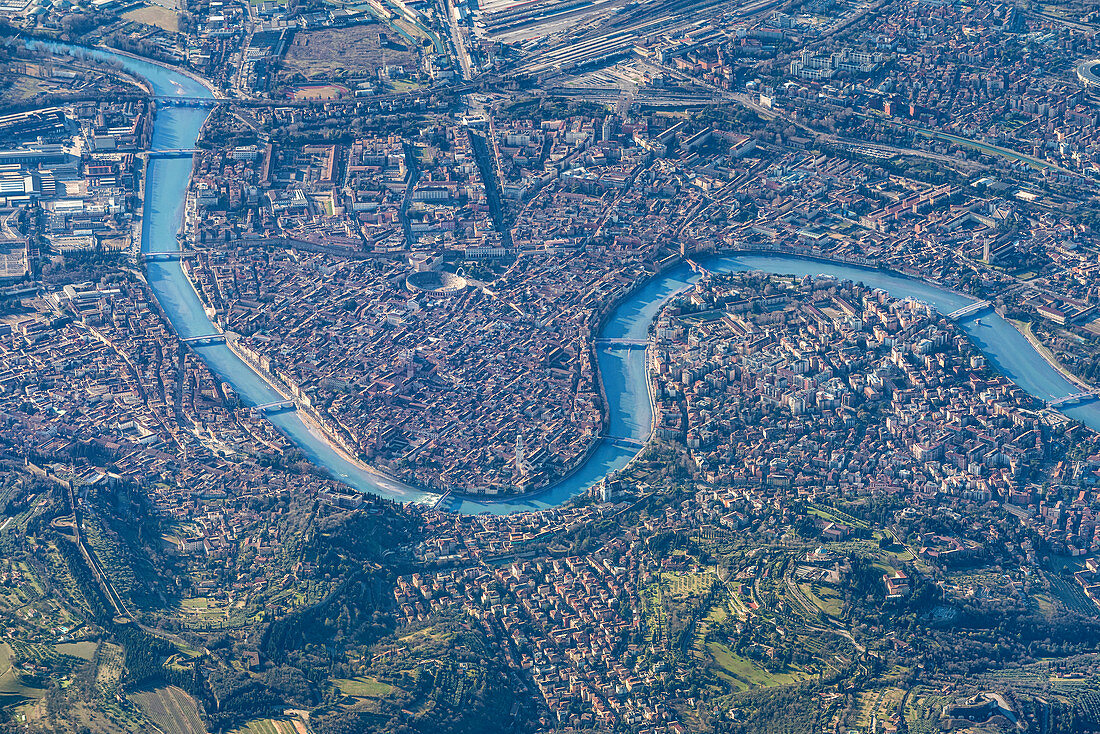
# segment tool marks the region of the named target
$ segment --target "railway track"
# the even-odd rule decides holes
[[[619,51],[629,51],[639,37],[654,35],[668,36],[703,23],[709,18],[726,13],[742,14],[747,19],[772,11],[781,4],[773,0],[745,4],[736,0],[672,0],[661,3],[649,3],[626,12],[612,16],[598,26],[575,35],[566,35],[554,46],[536,53],[522,63],[522,68],[532,75],[556,69],[563,70],[585,64],[594,59]]]

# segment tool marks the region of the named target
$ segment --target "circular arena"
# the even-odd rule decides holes
[[[1093,58],[1080,62],[1076,69],[1077,76],[1082,85],[1088,89],[1093,89],[1100,88],[1100,76],[1097,72],[1100,65],[1100,59]]]
[[[430,297],[439,298],[449,297],[461,292],[467,287],[466,279],[458,275],[446,272],[430,271],[412,272],[405,280],[406,287],[411,292],[424,294]]]

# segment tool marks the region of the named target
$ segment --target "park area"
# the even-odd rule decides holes
[[[709,642],[706,648],[713,662],[716,675],[734,690],[746,690],[758,687],[789,685],[811,677],[808,673],[794,666],[788,666],[783,670],[771,672],[754,660],[737,654],[724,644],[719,642]]]
[[[419,61],[416,49],[392,30],[379,23],[369,23],[340,29],[320,29],[296,33],[283,59],[279,76],[279,84],[284,87],[333,86],[339,82],[375,80],[381,67],[402,67],[408,72],[416,72]],[[310,85],[314,82],[326,83]]]
[[[351,95],[351,90],[346,86],[334,84],[327,84],[323,85],[308,85],[295,87],[287,90],[287,96],[294,101],[332,101],[342,99]]]

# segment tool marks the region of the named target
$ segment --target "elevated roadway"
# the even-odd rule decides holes
[[[260,414],[294,408],[295,404],[293,400],[281,400],[254,406],[251,410],[255,413]]]
[[[180,338],[180,342],[184,344],[196,346],[225,343],[226,339],[225,334],[211,334]]]
[[[946,318],[956,321],[981,311],[991,306],[990,301],[979,301],[956,310],[946,315]]]
[[[645,349],[648,344],[647,340],[638,339],[616,338],[601,338],[593,340],[596,347],[601,347],[635,349]]]
[[[193,258],[197,253],[191,250],[185,250],[181,251],[162,252],[148,253],[142,253],[143,260],[147,262],[158,262],[182,260]]]

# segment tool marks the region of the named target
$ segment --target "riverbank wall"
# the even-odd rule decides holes
[[[94,49],[111,54],[128,57],[134,60],[159,66],[172,72],[180,74],[205,87],[215,99],[218,99],[219,90],[210,82],[194,72],[186,68],[159,60],[146,57],[99,43]]]
[[[255,372],[273,389],[285,399],[294,402],[296,410],[306,415],[310,420],[323,434],[324,439],[336,450],[342,451],[346,458],[374,471],[378,471],[364,464],[359,456],[359,449],[348,437],[342,436],[333,424],[334,420],[322,415],[312,404],[308,396],[297,384],[271,372],[267,358],[260,353],[241,343],[240,338],[227,338],[226,344],[231,351]],[[396,477],[385,475],[388,479],[400,483]]]
[[[1035,350],[1051,367],[1059,372],[1067,381],[1085,391],[1091,392],[1096,388],[1074,374],[1058,361],[1056,357],[1049,349],[1034,333],[1029,324],[1025,325],[1021,322],[1001,316],[1025,337]]]

